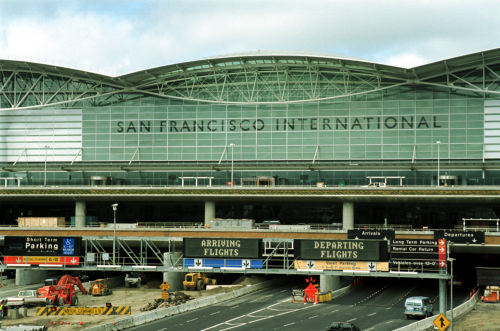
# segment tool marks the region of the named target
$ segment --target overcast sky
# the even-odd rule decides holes
[[[90,71],[115,76],[149,68],[221,55],[262,51],[302,52],[337,55],[404,67],[411,67],[452,57],[500,47],[500,31],[499,27],[500,1],[492,0],[301,0],[280,1],[276,0],[197,0],[0,0],[0,58],[44,63]]]

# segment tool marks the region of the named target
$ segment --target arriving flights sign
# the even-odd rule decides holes
[[[260,239],[245,239],[231,238],[227,239],[219,238],[183,238],[183,254],[185,258],[225,258],[236,259],[240,258],[249,259],[258,259],[260,256]]]

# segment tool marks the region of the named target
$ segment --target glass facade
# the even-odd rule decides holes
[[[145,100],[140,104],[87,108],[83,109],[83,161],[217,161],[222,158],[227,159],[232,152],[234,161],[300,161],[309,162],[359,160],[421,160],[437,158],[437,141],[440,141],[440,159],[483,159],[484,100],[480,98],[459,98],[433,99],[431,95],[421,95],[415,91],[403,99],[399,93],[392,97],[367,96],[362,100],[345,100],[297,104],[262,105],[172,104],[155,105],[154,100]],[[232,143],[235,151],[227,150]]]

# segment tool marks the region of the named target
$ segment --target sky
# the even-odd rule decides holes
[[[492,0],[233,0],[0,0],[0,59],[42,63],[117,76],[150,68],[216,56],[255,52],[294,52],[345,57],[408,68],[445,59],[500,47],[500,30],[498,24],[500,1]]]

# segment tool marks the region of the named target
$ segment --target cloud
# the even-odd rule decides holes
[[[124,74],[139,70],[218,55],[261,50],[294,51],[331,54],[408,67],[500,46],[500,35],[495,29],[500,3],[486,0],[443,0],[439,1],[421,0],[398,1],[394,0],[352,1],[348,0],[272,1],[255,0],[251,2],[238,2],[226,0],[168,0],[125,1],[112,0],[63,2],[52,0],[0,2],[0,56],[4,58],[47,63],[114,75]]]

